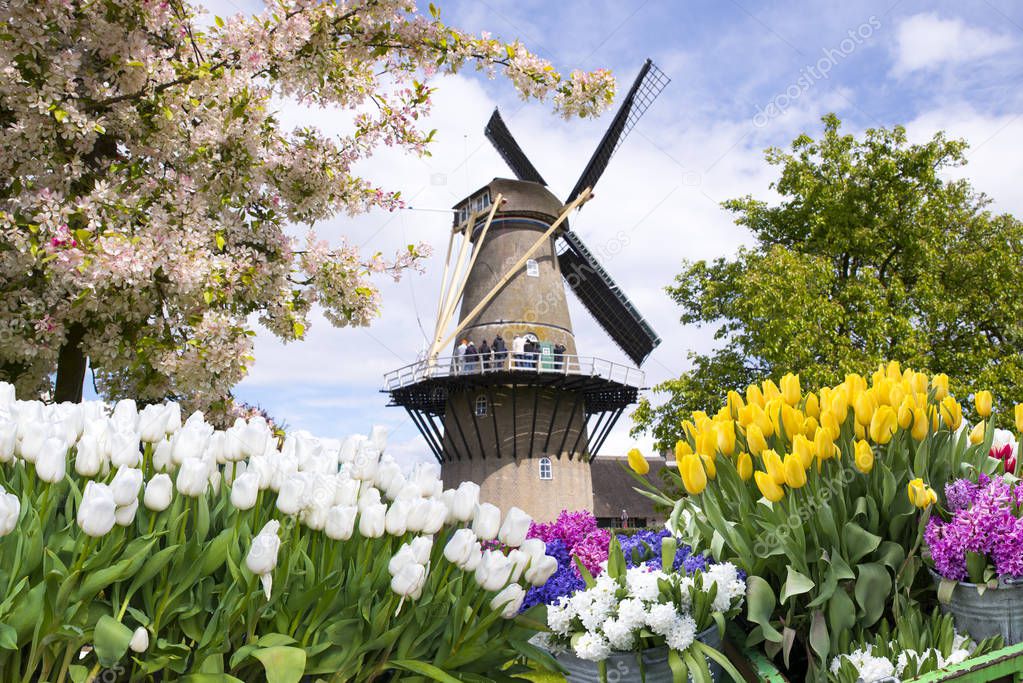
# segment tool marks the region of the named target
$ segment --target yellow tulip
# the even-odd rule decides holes
[[[912,398],[908,396],[903,398],[898,407],[897,420],[899,426],[904,429],[910,429],[913,424],[913,413],[914,403]]]
[[[674,450],[676,459],[676,461],[680,461],[682,457],[693,452],[693,451],[687,440],[681,439],[676,442]]]
[[[913,422],[911,434],[916,441],[922,441],[926,436],[931,425],[925,410],[916,406],[913,410]]]
[[[646,475],[649,471],[649,463],[643,456],[641,452],[638,448],[633,448],[628,451],[627,456],[627,460],[630,467],[637,473],[641,475]]]
[[[736,391],[733,390],[728,392],[726,405],[732,418],[737,420],[739,412],[745,405],[742,396]]]
[[[950,395],[946,395],[941,401],[940,406],[940,415],[942,420],[951,430],[957,430],[962,422],[962,409],[958,402]]]
[[[820,412],[820,407],[821,403],[816,394],[811,392],[807,394],[804,406],[804,412],[809,416],[815,418],[819,418]]]
[[[783,403],[780,397],[767,402],[764,409],[765,413],[771,421],[773,433],[781,435],[782,429],[782,407]],[[765,430],[765,435],[768,433]]]
[[[787,437],[790,441],[796,433],[801,433],[804,415],[798,410],[787,404],[782,404],[780,412],[781,420]]]
[[[726,405],[720,408],[713,418],[713,421],[717,422],[721,422],[727,420],[732,419],[732,414],[728,406]]]
[[[886,377],[880,377],[879,379],[872,388],[872,392],[879,405],[891,405],[891,400],[892,382]]]
[[[874,413],[878,407],[878,403],[873,393],[869,390],[860,393],[857,397],[854,404],[856,421],[860,424],[865,426],[870,424],[872,418]]]
[[[702,455],[714,456],[717,452],[717,442],[718,440],[717,431],[713,425],[708,425],[697,435],[695,452]]]
[[[831,433],[827,428],[822,428],[817,431],[814,440],[814,453],[820,462],[834,458],[836,454],[836,448],[834,444],[834,438]]]
[[[735,423],[731,420],[719,422],[716,428],[717,436],[717,448],[724,456],[732,456],[735,450]]]
[[[871,440],[880,445],[887,444],[898,427],[897,415],[894,409],[888,405],[882,405],[875,412],[870,423],[870,434]]]
[[[897,384],[892,386],[889,396],[889,405],[895,408],[900,407],[903,403],[908,394],[906,390],[902,384]]]
[[[760,429],[765,438],[769,438],[775,433],[774,424],[762,407],[758,406],[754,406],[753,411],[753,424],[756,424]]]
[[[1015,406],[1014,411],[1015,424],[1018,432],[1023,432],[1023,404],[1019,404]]]
[[[865,379],[860,375],[856,373],[846,374],[844,383],[851,394],[858,393],[867,390],[867,384]]]
[[[801,400],[801,388],[798,374],[787,373],[780,380],[782,399],[790,406],[794,406]]]
[[[716,466],[714,458],[709,456],[701,455],[700,457],[703,463],[707,478],[713,481],[716,477]]]
[[[748,405],[755,405],[763,408],[765,401],[764,396],[759,386],[752,384],[747,387],[746,394],[746,401]]]
[[[887,377],[893,380],[897,380],[901,379],[902,375],[900,364],[898,361],[890,361],[885,368]]]
[[[749,453],[744,452],[739,455],[736,466],[738,474],[743,481],[747,481],[753,476],[753,466],[752,459]]]
[[[832,393],[830,402],[828,407],[835,416],[839,424],[845,423],[849,406],[849,394],[847,390],[843,388],[839,388]]]
[[[755,423],[751,423],[746,429],[746,437],[747,447],[750,452],[756,455],[760,455],[767,447],[767,443],[763,433],[759,426]]]
[[[764,498],[773,503],[779,502],[784,496],[784,489],[775,481],[773,477],[765,472],[757,470],[754,474],[755,480],[759,490]]]
[[[854,433],[857,439],[861,439],[866,438],[867,434],[866,427],[858,421],[854,421]]]
[[[949,379],[947,375],[943,374],[937,374],[932,377],[931,382],[931,387],[934,389],[936,401],[940,401],[949,395],[949,391],[948,387],[949,383]]]
[[[978,415],[982,418],[986,418],[990,416],[992,409],[992,402],[993,400],[991,392],[986,390],[977,392],[975,396],[975,405]]]
[[[811,439],[815,434],[820,425],[814,417],[809,416],[804,419],[800,429],[801,433]]]
[[[798,434],[793,438],[792,449],[793,453],[799,458],[804,468],[809,468],[812,463],[814,456],[814,444],[804,434]]]
[[[970,444],[979,444],[984,441],[985,425],[985,421],[980,421],[974,426],[969,435]]]
[[[768,402],[774,399],[781,399],[781,391],[772,379],[766,379],[761,384],[765,402]]]
[[[706,488],[707,482],[707,478],[700,457],[694,454],[689,454],[683,458],[680,464],[680,475],[687,493],[691,495],[698,495]]]
[[[837,440],[841,434],[841,422],[831,410],[821,413],[821,427],[829,433],[832,441]]]
[[[917,478],[909,482],[907,489],[908,496],[912,504],[917,507],[923,509],[936,502],[937,498],[935,492],[929,486],[925,485],[921,478]]]
[[[807,483],[806,470],[799,456],[793,454],[789,454],[784,458],[783,465],[785,482],[791,489],[799,489]]]
[[[684,434],[690,439],[695,440],[698,431],[695,425],[692,421],[688,420],[684,420],[682,425]]]
[[[785,483],[785,474],[783,461],[777,452],[772,449],[767,449],[761,454],[761,458],[764,464],[766,470],[778,485]]]
[[[861,440],[856,442],[854,457],[854,463],[856,468],[861,472],[865,474],[869,474],[874,466],[874,455],[873,450],[869,443],[865,440]]]
[[[693,421],[696,426],[697,430],[702,430],[705,423],[711,420],[705,411],[695,411],[692,413]]]

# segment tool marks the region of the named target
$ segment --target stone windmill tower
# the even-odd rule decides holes
[[[576,343],[566,299],[566,284],[605,331],[638,366],[661,341],[567,222],[568,216],[591,198],[591,191],[624,138],[670,80],[647,59],[565,204],[547,189],[545,181],[518,145],[496,110],[484,130],[517,179],[494,179],[454,207],[455,218],[448,249],[434,338],[426,357],[386,375],[384,384],[393,405],[405,408],[442,466],[446,486],[466,480],[480,483],[484,499],[505,506],[518,505],[539,520],[553,519],[561,509],[592,509],[593,501],[590,463],[626,407],[634,403],[645,376],[639,369],[583,354]],[[479,357],[440,356],[464,339],[491,345],[500,334],[508,350]],[[452,327],[456,306],[459,310],[458,322]]]

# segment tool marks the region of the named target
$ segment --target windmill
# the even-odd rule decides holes
[[[566,298],[566,285],[631,361],[639,366],[661,340],[568,223],[568,215],[584,206],[616,150],[670,79],[647,59],[566,201],[557,199],[510,132],[496,108],[484,131],[517,179],[496,178],[453,207],[455,216],[448,247],[434,336],[425,358],[385,375],[385,388],[392,406],[404,407],[441,465],[446,485],[466,480],[479,482],[486,499],[503,505],[516,504],[538,519],[552,519],[562,508],[593,508],[590,464],[626,407],[635,402],[645,377],[638,368],[578,353]],[[508,349],[479,356],[440,355],[464,339],[491,344],[500,335]],[[460,303],[458,322],[450,328]]]

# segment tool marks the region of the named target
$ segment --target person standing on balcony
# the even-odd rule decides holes
[[[564,345],[559,342],[559,343],[555,345],[553,349],[554,357],[554,364],[555,370],[560,372],[563,368],[564,356],[566,349]]]
[[[483,373],[489,370],[491,366],[491,350],[485,338],[481,343],[478,351],[481,363],[481,369]]]
[[[478,352],[477,348],[473,342],[469,340],[465,351],[466,371],[469,373],[473,373],[477,371],[477,367],[476,364],[478,356]]]
[[[519,369],[524,362],[524,359],[526,342],[524,338],[518,335],[514,337],[512,345],[513,359],[513,369]]]
[[[454,362],[456,374],[460,374],[464,370],[465,356],[468,343],[466,339],[462,339],[458,346],[456,348]]]
[[[494,366],[498,369],[505,369],[505,360],[507,356],[507,348],[504,339],[499,333],[493,341],[492,348],[494,356]]]

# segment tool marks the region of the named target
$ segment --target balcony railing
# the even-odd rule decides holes
[[[477,355],[473,357],[441,357],[418,361],[386,374],[384,378],[384,389],[389,391],[412,385],[427,379],[463,376],[476,376],[499,372],[508,372],[550,375],[586,376],[597,377],[629,386],[641,387],[645,379],[645,373],[637,368],[594,357],[532,353],[515,353],[508,351],[500,353],[492,353],[486,357]]]

